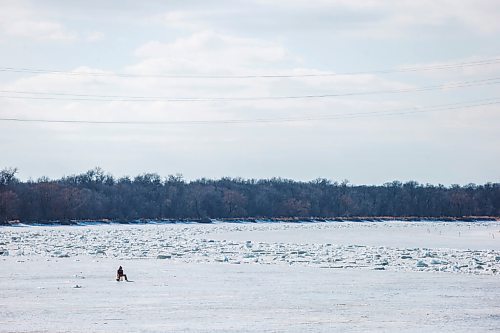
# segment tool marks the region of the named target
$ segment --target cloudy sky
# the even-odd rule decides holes
[[[230,177],[258,178],[281,177],[307,181],[320,177],[359,184],[380,184],[394,180],[449,184],[500,182],[500,145],[500,2],[495,0],[390,0],[160,1],[109,0],[59,1],[0,0],[0,167],[18,167],[21,179],[68,176],[98,166],[117,176],[154,172],[164,175],[182,173],[186,179]]]

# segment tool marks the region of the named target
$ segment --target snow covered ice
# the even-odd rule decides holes
[[[0,332],[158,332],[173,331],[196,332],[357,332],[362,331],[425,332],[482,332],[493,331],[500,326],[500,222],[465,223],[449,222],[341,222],[335,223],[245,223],[67,226],[35,227],[5,227],[0,229]],[[119,264],[133,283],[116,282],[113,277]]]

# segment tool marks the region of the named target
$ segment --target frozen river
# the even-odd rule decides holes
[[[500,224],[496,222],[484,223],[454,223],[379,222],[375,223],[238,224],[110,225],[71,227],[0,227],[0,332],[246,332],[354,332],[367,331],[400,332],[495,332],[500,325]],[[133,282],[116,282],[113,277],[120,264]]]

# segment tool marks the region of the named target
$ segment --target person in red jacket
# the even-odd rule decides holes
[[[117,271],[117,276],[116,281],[121,281],[122,276],[125,280],[126,281],[128,281],[127,276],[123,271],[122,266],[119,266],[119,269]]]

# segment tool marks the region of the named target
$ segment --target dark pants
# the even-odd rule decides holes
[[[126,274],[120,274],[122,275],[117,275],[117,276],[116,280],[119,281],[120,281],[122,277],[126,280],[124,281],[128,281]]]

